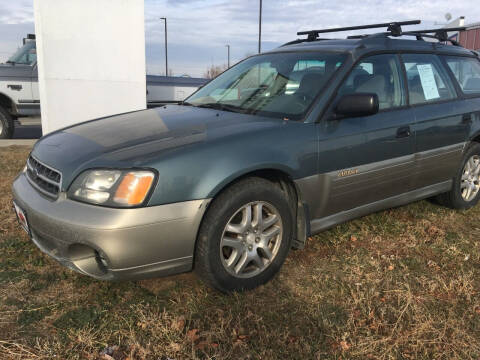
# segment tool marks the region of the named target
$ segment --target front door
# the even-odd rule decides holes
[[[325,187],[319,191],[319,205],[314,210],[311,218],[321,218],[369,204],[412,190],[412,171],[414,164],[414,154],[415,134],[412,128],[414,121],[413,111],[406,107],[406,95],[399,57],[394,54],[382,54],[368,57],[362,60],[355,67],[340,89],[333,105],[344,95],[355,93],[375,93],[379,96],[380,112],[371,116],[326,120],[319,124],[319,152],[320,186]]]

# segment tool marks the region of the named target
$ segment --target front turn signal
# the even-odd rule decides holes
[[[152,172],[146,171],[133,171],[125,174],[120,183],[115,193],[113,201],[119,205],[128,206],[134,206],[141,205],[146,199],[153,184],[155,176]]]

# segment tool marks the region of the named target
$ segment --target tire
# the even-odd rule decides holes
[[[222,192],[211,204],[201,224],[196,245],[194,271],[204,282],[222,292],[239,291],[252,289],[269,281],[278,273],[291,247],[293,226],[293,217],[286,194],[277,186],[271,182],[261,178],[252,177],[239,181]],[[251,210],[251,225],[247,225],[249,206]]]
[[[477,173],[480,171],[480,144],[474,142],[466,151],[456,175],[453,181],[452,191],[439,195],[438,199],[441,204],[454,209],[466,210],[474,206],[479,202],[480,196],[480,183],[479,185],[480,174]],[[464,191],[469,184],[472,185],[473,190],[469,193],[470,196],[466,198],[467,192]],[[475,170],[470,170],[470,175],[468,168]],[[465,179],[461,180],[463,176]],[[470,179],[469,176],[473,176]]]
[[[13,119],[9,113],[4,109],[0,106],[0,139],[9,139],[13,137],[14,131],[14,123]]]

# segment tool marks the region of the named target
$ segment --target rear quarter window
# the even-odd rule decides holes
[[[480,61],[476,58],[446,56],[445,59],[450,69],[453,73],[455,78],[458,83],[464,94],[469,95],[480,95]]]

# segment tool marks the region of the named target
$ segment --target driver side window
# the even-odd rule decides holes
[[[390,109],[406,105],[406,99],[404,90],[403,79],[400,70],[400,66],[397,55],[392,54],[383,54],[368,57],[362,60],[354,68],[342,86],[339,91],[339,98],[347,94],[364,93],[375,93],[378,97],[380,110]]]

